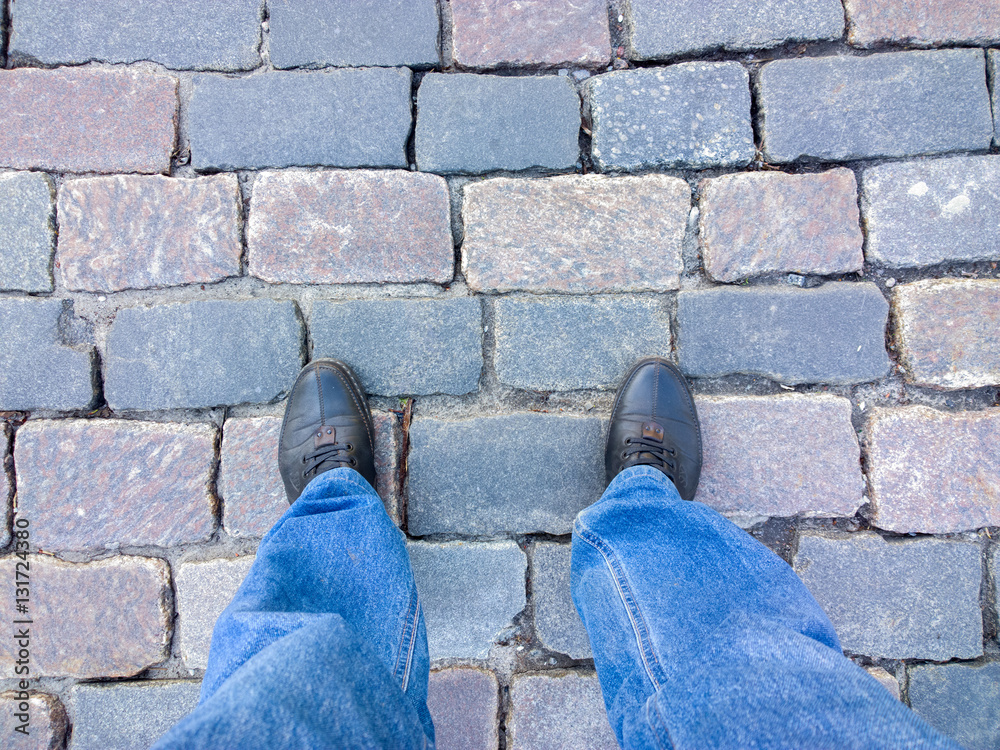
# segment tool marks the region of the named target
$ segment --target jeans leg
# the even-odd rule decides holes
[[[198,707],[158,742],[157,748],[433,747],[433,727],[426,703],[429,667],[426,631],[403,537],[386,514],[380,498],[363,478],[352,469],[339,468],[318,476],[261,541],[253,567],[216,624]]]
[[[622,748],[788,748],[958,747],[901,704],[870,676],[843,655],[831,622],[789,566],[748,534],[700,502],[683,502],[669,479],[652,467],[638,466],[619,473],[598,502],[578,514],[573,533],[572,584],[574,602],[588,631],[610,723]]]

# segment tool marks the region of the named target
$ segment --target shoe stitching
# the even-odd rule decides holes
[[[371,429],[366,418],[364,418],[365,410],[355,394],[355,390],[352,385],[347,381],[345,377],[339,370],[332,368],[324,368],[329,370],[335,374],[344,386],[358,410],[362,416],[362,421],[365,426],[367,435],[372,446],[372,450],[374,450],[374,441]]]

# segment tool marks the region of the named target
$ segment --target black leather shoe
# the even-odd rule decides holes
[[[354,467],[374,488],[375,477],[372,417],[358,378],[346,364],[329,358],[311,361],[301,372],[289,394],[279,440],[279,468],[289,502],[294,504],[310,480],[322,473],[340,467]]]
[[[639,465],[650,465],[664,473],[674,484],[683,500],[691,500],[695,495],[702,465],[702,444],[698,418],[692,397],[683,375],[665,359],[655,357],[641,360],[632,367],[618,391],[612,411],[605,453],[607,483],[611,482],[622,469]]]

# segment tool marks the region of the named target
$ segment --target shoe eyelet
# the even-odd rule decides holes
[[[352,451],[354,450],[354,446],[350,443],[348,443],[347,442],[346,447],[348,451]]]
[[[621,459],[625,460],[626,459],[628,458],[628,454],[627,453],[623,451],[621,454]]]
[[[358,462],[355,458],[351,458],[348,464],[352,467],[356,467]]]
[[[630,437],[626,437],[628,438],[625,438],[624,442],[626,445],[630,445],[632,444],[632,440]]]

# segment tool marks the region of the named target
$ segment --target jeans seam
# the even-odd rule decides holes
[[[664,718],[659,708],[659,704],[654,693],[647,702],[645,709],[646,717],[646,721],[658,746],[664,750],[672,750],[675,746],[672,740]]]
[[[413,654],[416,642],[415,636],[420,609],[419,604],[419,596],[414,588],[411,595],[405,622],[398,649],[397,660],[394,671],[394,676],[400,683],[402,691],[406,691],[411,669]]]

